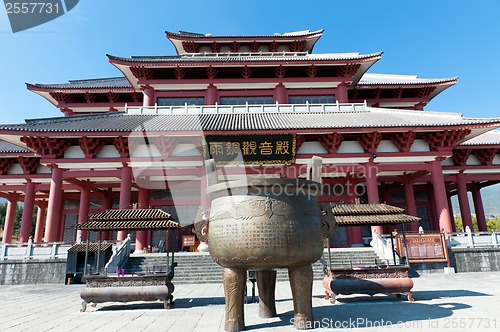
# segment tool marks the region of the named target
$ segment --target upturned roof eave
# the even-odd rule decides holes
[[[307,124],[294,126],[293,128],[289,126],[281,128],[274,126],[264,126],[260,128],[249,128],[244,130],[256,132],[279,132],[292,130],[312,133],[318,130],[329,130],[342,132],[354,130],[369,131],[378,130],[391,131],[406,130],[410,128],[414,130],[423,130],[427,131],[442,130],[446,128],[483,128],[489,131],[490,130],[500,127],[500,118],[493,119],[468,119],[455,123],[403,123],[387,125],[376,124],[372,125],[361,125],[327,126],[317,125],[311,126]],[[54,128],[50,128],[50,123],[41,123],[38,128],[34,128],[35,122],[41,120],[27,120],[27,124],[0,126],[0,135],[10,136],[33,135],[39,135],[49,133],[58,136],[69,136],[74,137],[88,134],[105,136],[110,133],[121,133],[125,135],[141,132],[141,125],[131,128],[94,128],[88,123],[83,122],[79,129],[78,124],[71,129],[71,122],[77,121],[76,117],[61,117],[59,118],[45,119],[45,121],[55,121],[56,123]],[[190,135],[199,134],[200,131],[205,133],[222,132],[229,133],[243,130],[240,128],[222,128],[202,127],[196,128],[191,124],[187,124],[185,128],[172,129],[150,128],[149,131],[158,133],[171,132]],[[91,119],[95,117],[91,115],[86,115],[77,117],[80,119]],[[109,114],[98,115],[99,117],[110,120]],[[60,119],[64,121],[64,125],[61,125]],[[134,122],[134,125],[140,122]],[[56,125],[59,124],[58,129]]]
[[[117,85],[106,85],[98,86],[99,85],[92,86],[71,86],[71,80],[69,83],[51,84],[29,83],[25,83],[28,90],[35,92],[35,91],[50,92],[81,92],[102,90],[125,91],[123,92],[133,91],[133,88],[128,80],[124,77],[118,77],[124,80],[129,84],[124,86],[123,84]],[[91,82],[97,82],[102,80],[100,79],[94,80],[85,80]],[[108,79],[117,79],[116,77]]]
[[[413,82],[409,81],[393,82],[367,82],[359,81],[356,87],[363,88],[375,88],[379,87],[388,88],[395,88],[403,86],[406,87],[438,86],[446,86],[446,87],[454,85],[458,82],[458,77],[451,77],[453,78],[433,79],[427,79],[430,81],[424,82],[425,81],[417,82],[419,81]]]
[[[311,54],[316,43],[322,35],[324,30],[322,29],[316,31],[298,34],[300,33],[290,34],[258,35],[250,36],[246,35],[240,36],[216,36],[207,34],[191,33],[177,33],[165,31],[166,37],[173,45],[177,54],[181,54],[185,51],[182,42],[196,42],[200,44],[218,43],[237,42],[250,42],[248,41],[264,42],[264,43],[278,40],[282,42],[301,40],[305,40],[307,44],[306,49]]]
[[[180,40],[204,40],[208,42],[211,41],[222,40],[226,39],[233,40],[252,40],[256,39],[277,40],[277,39],[284,40],[294,40],[302,38],[309,38],[317,36],[321,36],[324,31],[324,29],[314,31],[310,31],[306,33],[300,34],[286,33],[282,34],[264,35],[213,35],[197,33],[185,34],[166,31],[165,32],[167,38],[174,38]]]
[[[197,64],[211,63],[222,64],[255,63],[294,62],[314,63],[315,62],[351,62],[353,63],[371,61],[380,59],[383,52],[375,52],[377,53],[363,54],[359,54],[358,56],[335,57],[328,57],[328,54],[324,57],[267,57],[233,57],[229,56],[198,58],[191,57],[171,56],[150,56],[130,57],[126,58],[107,54],[109,61],[114,64],[129,65],[133,65],[140,64],[154,66],[165,65],[167,64],[173,66],[184,64]],[[173,61],[164,61],[170,59]],[[231,61],[227,60],[231,57]]]

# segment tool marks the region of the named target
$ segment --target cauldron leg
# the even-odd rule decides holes
[[[225,325],[225,330],[230,332],[237,331],[245,330],[244,315],[244,294],[246,287],[246,279],[247,275],[246,270],[240,269],[224,268],[223,278],[225,297],[225,306],[226,310]]]
[[[311,265],[310,265],[294,269],[289,269],[289,278],[291,286],[294,309],[294,325],[296,329],[302,330],[306,329],[310,326],[313,326],[312,303],[313,270]]]
[[[270,318],[276,316],[275,296],[276,280],[277,272],[274,270],[263,270],[256,272],[257,283],[259,295],[259,317],[264,318]]]

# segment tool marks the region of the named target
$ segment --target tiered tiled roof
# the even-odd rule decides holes
[[[0,153],[30,153],[31,151],[11,143],[7,142],[3,140],[0,140]]]
[[[76,226],[77,229],[84,230],[98,231],[103,230],[127,230],[152,229],[181,228],[180,224],[174,221],[170,214],[159,209],[111,209],[100,213],[89,216],[89,221],[85,223]]]
[[[337,205],[332,208],[332,211],[336,221],[339,226],[360,225],[373,225],[392,224],[409,223],[419,221],[420,218],[403,214],[404,210],[400,208],[383,204],[344,204],[340,205]]]
[[[358,86],[365,86],[382,85],[386,86],[395,85],[397,86],[402,85],[418,85],[439,84],[443,83],[456,82],[458,79],[458,77],[446,78],[438,78],[434,79],[430,78],[418,78],[417,76],[409,75],[403,75],[381,74],[365,73],[362,77],[358,83]]]
[[[164,31],[168,35],[181,37],[184,39],[192,38],[193,39],[222,39],[226,38],[239,39],[252,39],[259,38],[288,39],[296,37],[307,36],[319,34],[325,30],[321,29],[316,31],[305,30],[293,32],[282,33],[275,33],[271,35],[217,35],[198,33],[183,31],[176,32]]]
[[[465,118],[460,114],[398,110],[367,107],[360,111],[349,111],[306,113],[293,113],[289,112],[271,113],[198,114],[140,115],[129,115],[122,113],[110,113],[104,114],[29,120],[25,124],[11,125],[0,125],[0,131],[49,132],[125,132],[156,131],[160,132],[171,131],[228,131],[251,130],[286,130],[309,129],[341,129],[364,128],[398,128],[454,126],[473,125],[500,125],[500,118],[483,119]]]
[[[500,130],[496,130],[488,132],[475,137],[462,143],[461,146],[472,146],[493,145],[500,145]]]
[[[299,45],[295,45],[298,49],[311,53],[314,46],[318,39],[322,36],[323,30],[314,31],[306,30],[301,31],[282,33],[275,33],[272,35],[217,35],[197,33],[181,31],[178,33],[166,31],[166,36],[174,46],[178,54],[198,52],[200,47],[204,47],[209,49],[215,44],[219,47],[223,45],[229,46],[234,43],[239,44],[248,45],[258,43],[252,47],[260,48],[262,46],[269,49],[269,46],[276,47],[276,42],[284,48],[299,41]],[[191,43],[198,46],[194,48],[190,47]]]
[[[82,252],[86,252],[86,250],[89,252],[95,252],[100,251],[102,252],[107,250],[107,249],[112,247],[114,245],[111,243],[101,243],[100,245],[97,243],[89,243],[87,248],[86,244],[79,243],[74,245],[70,248],[69,247],[68,252],[75,252],[77,253]]]
[[[265,52],[263,53],[219,53],[197,54],[188,54],[177,56],[142,56],[120,57],[107,54],[109,59],[114,61],[144,63],[173,63],[184,62],[189,63],[212,62],[267,62],[274,61],[278,62],[289,61],[332,61],[355,60],[360,60],[373,58],[381,56],[382,52],[367,54],[361,54],[357,52],[349,53],[315,54],[299,53],[297,55],[289,53],[277,52],[273,53]]]
[[[107,88],[131,88],[130,84],[125,77],[115,77],[111,78],[100,78],[96,79],[74,80],[69,80],[68,83],[56,84],[31,84],[27,83],[27,88],[53,89],[84,89]]]

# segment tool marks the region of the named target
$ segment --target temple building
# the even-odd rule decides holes
[[[176,51],[175,55],[122,57],[108,54],[109,62],[121,72],[121,77],[75,80],[60,84],[27,84],[28,89],[44,98],[62,113],[52,118],[32,119],[13,125],[0,125],[0,196],[8,200],[3,242],[11,243],[17,203],[24,202],[19,242],[26,242],[31,235],[35,242],[73,241],[86,236],[75,229],[75,225],[86,222],[89,215],[113,208],[160,208],[172,214],[185,228],[166,239],[163,231],[139,231],[134,235],[137,249],[167,241],[171,249],[181,250],[180,235],[191,234],[191,227],[200,207],[207,207],[205,160],[215,159],[221,179],[231,179],[246,174],[257,177],[306,178],[308,161],[314,156],[321,156],[323,189],[319,201],[332,203],[381,202],[405,208],[407,213],[421,218],[420,222],[410,224],[410,230],[456,231],[449,197],[458,195],[464,227],[472,223],[467,192],[471,191],[480,232],[487,230],[480,189],[500,182],[500,132],[493,130],[500,127],[500,118],[468,118],[459,114],[424,111],[425,106],[440,93],[457,83],[457,78],[420,78],[416,76],[368,73],[370,67],[382,58],[382,54],[339,53],[317,54],[312,51],[324,31],[305,31],[259,36],[219,36],[186,32],[165,32]],[[369,228],[353,226],[340,230],[330,242],[332,246],[349,246],[361,243],[372,234]],[[101,233],[102,240],[125,239],[126,231]],[[37,212],[36,226],[31,234],[34,208]],[[391,229],[378,226],[373,231],[388,233]]]

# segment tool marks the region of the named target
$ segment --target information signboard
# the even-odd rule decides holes
[[[446,248],[446,244],[443,233],[436,233],[422,234],[406,234],[406,244],[408,260],[410,263],[433,262],[447,262],[448,260]],[[404,257],[404,249],[403,236],[400,234],[397,235],[398,252]]]
[[[182,246],[185,247],[194,246],[196,244],[195,240],[195,236],[193,235],[183,235],[182,238]]]

